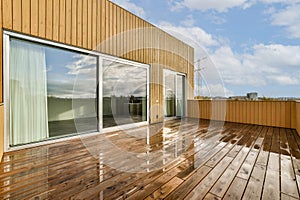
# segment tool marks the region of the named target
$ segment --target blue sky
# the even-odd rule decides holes
[[[290,96],[300,97],[300,0],[186,0],[114,0],[112,1],[159,27],[192,45],[195,49],[195,61],[200,60],[200,64],[196,63],[195,67],[201,67],[202,80],[198,82],[199,73],[196,73],[196,85],[201,88],[201,95],[219,96],[244,95],[248,92],[256,91],[261,96],[275,97]]]

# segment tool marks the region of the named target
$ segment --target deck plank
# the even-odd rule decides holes
[[[143,187],[138,191],[136,192],[132,195],[127,198],[130,199],[143,199],[145,198],[154,192],[159,188],[166,184],[166,183],[175,177],[180,171],[178,168],[175,168],[173,169],[165,174],[164,174],[157,179],[153,182],[149,184],[144,187]]]
[[[300,138],[297,132],[291,129],[232,123],[226,123],[220,127],[221,122],[213,122],[217,126],[210,127],[210,120],[187,119],[180,120],[172,120],[162,124],[150,125],[151,144],[147,144],[146,138],[136,138],[132,135],[141,135],[147,128],[138,128],[129,130],[131,135],[118,131],[88,137],[83,140],[77,139],[16,151],[5,153],[0,164],[0,199],[141,199],[264,199],[298,199],[300,182]],[[126,171],[137,167],[135,162],[130,162],[122,157],[117,149],[106,143],[108,141],[124,151],[131,152],[148,160],[142,163],[144,170],[138,173]],[[101,151],[101,159],[93,156]],[[115,167],[107,164],[112,163]]]
[[[294,172],[296,177],[296,181],[298,186],[298,193],[300,193],[300,140],[298,144],[298,140],[299,136],[298,133],[294,130],[287,129],[286,132],[288,142],[291,154],[292,164],[293,164]]]
[[[273,133],[271,141],[268,145],[270,145],[270,150],[268,162],[267,167],[266,175],[264,183],[263,191],[262,196],[263,199],[271,199],[275,200],[280,199],[280,145],[279,128],[273,128]]]
[[[267,147],[266,149],[264,145],[270,143],[271,140],[269,140],[268,141],[268,137],[271,139],[272,137],[273,130],[266,127],[262,127],[262,132],[259,137],[263,140],[258,140],[254,146],[255,149],[259,149],[259,154],[258,152],[257,158],[255,162],[253,162],[254,167],[249,180],[246,187],[243,197],[244,200],[251,199],[260,199],[263,188],[263,185],[265,177],[266,169],[268,161],[270,145],[268,145],[268,149]]]
[[[195,200],[204,198],[210,189],[213,185],[218,179],[221,176],[224,171],[228,166],[232,160],[232,158],[230,157],[224,157],[216,167],[199,183],[185,198],[190,200],[195,199]]]
[[[249,151],[249,148],[245,147],[243,147],[236,157],[234,159],[232,162],[222,175],[217,181],[214,185],[210,191],[210,193],[217,195],[215,196],[223,197],[228,188],[235,177],[235,176],[243,162],[247,155]]]
[[[243,194],[244,190],[245,186],[246,188],[247,181],[243,179],[236,177],[233,181],[233,182],[226,193],[223,199],[226,200],[240,200]]]
[[[217,196],[210,193],[208,193],[204,198],[204,200],[221,200],[221,198]]]
[[[229,143],[214,156],[205,163],[205,165],[211,167],[211,168],[215,167],[220,160],[226,156],[226,154],[236,145],[234,145],[230,143]]]
[[[259,154],[259,150],[263,142],[263,137],[259,137],[255,142],[251,150],[247,156],[247,157],[243,163],[237,175],[237,177],[239,177],[248,180],[249,178],[255,163],[258,155]],[[264,134],[266,133],[262,133],[260,134]],[[258,130],[261,131],[261,129]]]
[[[211,168],[207,166],[202,166],[188,179],[179,186],[169,195],[164,199],[169,200],[178,199],[182,199],[201,181],[211,170]]]
[[[283,193],[281,195],[281,200],[297,200],[300,198],[295,198],[287,195]]]
[[[280,199],[280,195],[279,184],[280,184],[279,177],[279,172],[277,171],[272,170],[268,169],[266,175],[265,181],[264,184],[263,195],[263,199],[272,199],[277,200],[275,199]]]
[[[271,146],[272,137],[273,133],[273,128],[264,127],[263,130],[263,132],[266,132],[264,139],[262,148],[258,156],[256,163],[260,165],[267,166],[268,159]]]
[[[249,154],[250,151],[253,146],[253,143],[251,147],[250,145],[250,148],[245,146],[241,150],[237,155],[229,166],[215,184],[210,191],[211,193],[216,195],[220,197],[223,197],[228,188],[235,177],[240,168],[245,162],[246,161],[244,161]],[[260,129],[256,131],[257,127],[253,126],[252,131],[253,129],[255,133],[253,136],[256,140],[260,133]]]
[[[174,190],[179,185],[183,182],[183,180],[177,177],[174,177],[168,182],[154,192],[146,198],[145,199],[145,200],[162,199],[164,198]]]
[[[291,158],[288,156],[281,155],[281,192],[293,197],[298,198],[299,196],[296,179],[293,168]]]
[[[208,161],[207,161],[205,165],[206,165],[213,168],[214,167],[215,167],[220,160],[227,155],[227,156],[231,157],[235,157],[236,154],[235,153],[231,153],[231,156],[228,155],[228,153],[236,150],[237,152],[241,149],[239,148],[240,147],[236,148],[237,142],[236,138],[240,136],[243,131],[249,130],[250,129],[245,129],[246,126],[236,126],[239,128],[236,130],[231,132],[231,133],[232,136],[229,137],[224,136],[224,139],[221,141],[228,142],[228,144],[220,151]]]
[[[296,177],[294,169],[290,152],[289,144],[288,143],[287,134],[286,130],[281,128],[280,131],[280,149],[281,153],[280,160],[281,165],[280,169],[281,169],[280,173],[281,187],[281,192],[286,194],[290,196],[298,198],[299,196],[298,188],[297,186]]]
[[[266,170],[266,166],[257,164],[254,167],[254,168],[249,181],[246,188],[245,192],[243,196],[243,200],[249,200],[247,199],[256,200],[254,199],[260,200],[263,187],[263,186]]]

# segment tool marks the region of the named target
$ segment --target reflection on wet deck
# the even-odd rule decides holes
[[[193,119],[172,120],[162,124],[158,124],[94,136],[12,152],[6,153],[0,165],[0,199],[122,199],[200,199],[204,198],[213,199],[289,199],[298,199],[300,182],[300,138],[295,130],[233,123],[224,123]]]

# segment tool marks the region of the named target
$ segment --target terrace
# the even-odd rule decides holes
[[[300,173],[300,138],[295,129],[237,123],[203,120],[186,118],[174,120],[134,129],[81,138],[23,150],[5,153],[0,168],[2,172],[0,176],[0,199],[6,199],[148,199],[222,199],[261,199],[299,199]]]
[[[298,199],[300,191],[300,103],[289,101],[208,101],[188,100],[194,98],[194,48],[108,0],[58,0],[48,1],[18,0],[2,0],[0,4],[0,27],[2,31],[0,35],[0,185],[0,199],[203,199]],[[23,57],[30,63],[39,60],[40,64],[25,64],[20,58],[21,50],[29,54]],[[116,131],[120,125],[136,126],[136,128]],[[90,60],[84,69],[80,63],[87,63],[83,60]],[[172,121],[164,121],[166,117],[173,117]],[[38,48],[40,56],[35,55]]]

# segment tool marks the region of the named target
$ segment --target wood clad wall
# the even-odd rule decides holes
[[[108,54],[151,65],[151,97],[150,104],[154,106],[151,110],[151,122],[157,122],[163,120],[163,89],[162,85],[163,77],[163,68],[167,68],[187,74],[188,82],[192,90],[193,86],[193,56],[194,50],[186,44],[127,11],[115,4],[107,0],[2,0],[1,5],[2,17],[0,21],[4,29],[22,33],[57,42],[91,50],[96,50]],[[189,97],[192,98],[193,92],[189,91]],[[2,103],[2,92],[0,91],[0,97]],[[2,44],[2,33],[0,40]]]
[[[3,100],[3,86],[2,88],[3,82],[2,75],[3,57],[2,59],[3,51],[3,40],[2,29],[2,25],[3,17],[2,19],[3,10],[2,8],[3,0],[0,4],[0,31],[1,29],[0,36],[0,105],[0,126],[0,162],[1,162],[3,154],[4,148],[4,125],[3,127],[4,121],[4,114],[3,109],[4,111]]]
[[[299,135],[300,135],[300,102],[296,102],[295,105],[294,114],[295,112],[295,127]]]
[[[188,117],[208,119],[217,120],[223,120],[231,122],[243,123],[263,125],[268,126],[282,127],[289,128],[297,128],[294,126],[298,126],[298,130],[300,130],[299,124],[300,116],[300,102],[295,106],[299,108],[295,110],[294,107],[295,102],[287,101],[237,101],[215,100],[188,100]],[[298,115],[298,121],[293,122],[295,113]]]
[[[3,146],[4,148],[4,114],[3,116],[4,110],[4,106],[2,105],[0,105],[0,148],[1,146],[0,151],[0,163],[1,161],[4,149]]]
[[[194,52],[193,48],[147,22],[107,0],[1,0],[0,7],[0,26],[1,30],[0,39],[0,66],[0,103],[3,103],[2,80],[2,53],[3,49],[2,40],[2,31],[7,30],[41,38],[60,43],[108,54],[126,59],[148,64],[151,66],[150,71],[151,80],[150,91],[150,119],[152,123],[163,121],[163,69],[166,68],[187,74],[188,82],[190,85],[188,93],[189,97],[193,99],[193,74]],[[0,133],[0,152],[3,148],[3,134]],[[3,119],[3,114],[0,115],[1,119]]]
[[[0,103],[4,102],[3,101],[3,86],[2,88],[3,83],[3,79],[2,76],[3,78],[2,72],[3,72],[2,68],[3,64],[3,56],[2,58],[3,52],[3,38],[2,29],[2,25],[3,19],[2,21],[3,10],[2,8],[3,0],[0,4],[0,31],[1,29],[0,36]],[[1,144],[1,140],[0,142]]]

